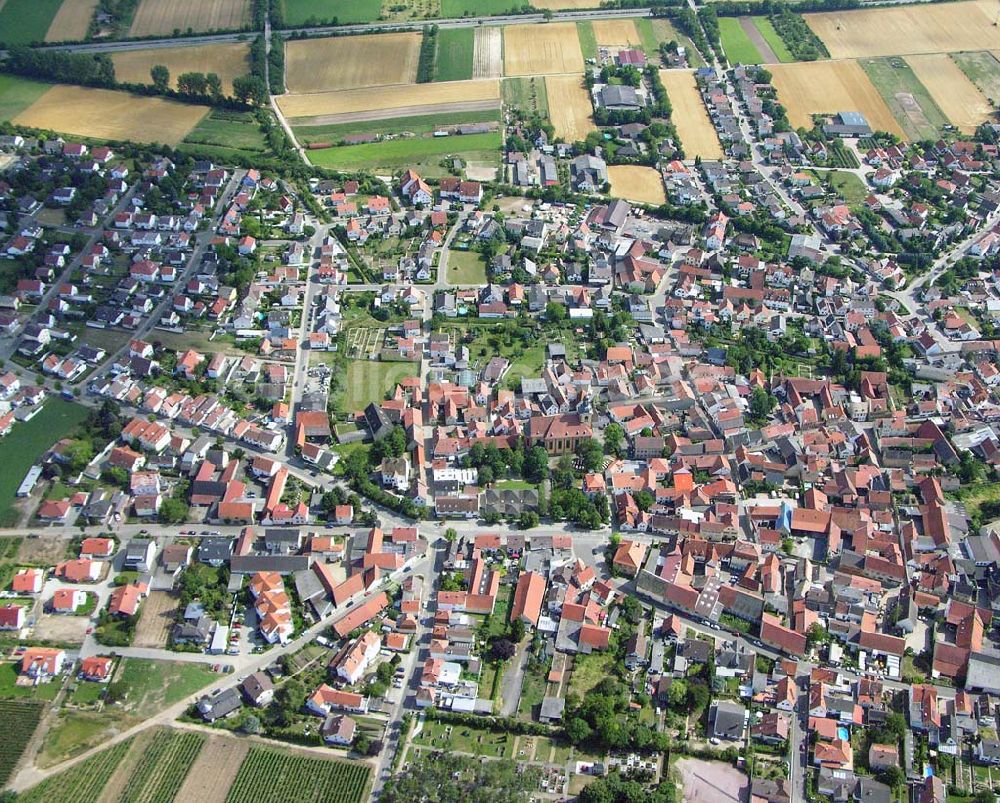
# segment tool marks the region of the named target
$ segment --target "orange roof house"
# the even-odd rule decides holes
[[[545,593],[546,583],[544,577],[540,574],[528,571],[520,574],[516,588],[510,615],[511,621],[521,620],[533,626],[537,626]]]
[[[647,549],[646,545],[636,541],[626,540],[622,540],[613,558],[613,566],[631,577],[637,574],[642,565],[643,560]]]

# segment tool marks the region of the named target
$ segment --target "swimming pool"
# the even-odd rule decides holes
[[[850,737],[849,729],[843,726],[839,726],[837,730],[838,736],[839,739],[847,741]]]

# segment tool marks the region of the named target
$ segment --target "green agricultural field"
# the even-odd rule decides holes
[[[974,85],[988,98],[1000,103],[1000,59],[987,51],[976,51],[978,52],[955,53],[951,57]]]
[[[448,281],[455,284],[482,285],[486,283],[486,265],[481,254],[475,251],[451,250],[448,255],[447,276]]]
[[[5,700],[0,703],[0,720],[4,722],[5,738],[0,746],[0,785],[5,784],[33,735],[43,712],[43,706],[36,702]]]
[[[0,474],[0,526],[14,526],[20,517],[15,506],[17,490],[29,470],[55,442],[71,433],[90,413],[86,407],[54,397],[45,400],[43,410],[29,421],[15,423],[11,432],[0,441],[0,464],[5,468]]]
[[[513,10],[518,10],[524,5],[516,0],[441,0],[441,17],[446,18],[451,18],[467,16],[486,16],[501,15]]]
[[[392,390],[403,378],[414,375],[420,370],[418,365],[406,362],[387,362],[363,360],[352,360],[348,362],[346,386],[344,391],[343,408],[349,413],[364,409],[369,403],[382,401],[386,392]]]
[[[0,120],[9,120],[15,117],[31,105],[53,85],[12,75],[0,74]]]
[[[268,145],[256,119],[252,113],[221,109],[215,109],[207,116],[187,135],[179,146],[179,150],[206,152],[221,159],[228,155],[254,156],[266,152]]]
[[[284,20],[286,25],[293,26],[332,23],[335,17],[338,24],[368,23],[377,20],[381,14],[382,0],[336,0],[335,4],[326,0],[283,0]]]
[[[436,64],[434,76],[434,81],[454,81],[471,79],[473,70],[474,42],[475,30],[471,28],[453,28],[439,30],[437,38],[437,47]]]
[[[754,25],[771,48],[778,59],[782,62],[789,62],[796,61],[794,57],[789,51],[784,41],[774,28],[771,22],[768,18],[759,16],[751,18]]]
[[[726,57],[731,64],[760,64],[762,60],[761,54],[743,29],[738,18],[732,17],[722,17],[718,19],[722,43]]]
[[[326,142],[337,143],[345,136],[353,134],[377,134],[385,136],[407,132],[419,135],[430,134],[439,129],[455,125],[488,122],[499,122],[500,116],[499,109],[478,111],[445,113],[438,115],[420,115],[378,120],[315,126],[293,126],[293,130],[298,140],[303,143]]]
[[[582,54],[585,59],[596,59],[598,55],[598,45],[591,21],[586,20],[577,22],[577,31]]]
[[[464,136],[414,138],[346,146],[313,151],[309,153],[310,160],[317,166],[346,170],[366,169],[376,171],[394,172],[399,169],[411,167],[430,177],[445,175],[448,171],[439,163],[446,157],[459,156],[471,161],[497,161],[501,143],[499,132]]]
[[[24,803],[89,803],[101,799],[101,794],[108,781],[131,747],[133,742],[129,739],[118,743],[58,774],[52,776],[18,796],[18,800]]]
[[[43,41],[54,18],[64,0],[6,0],[0,7],[0,41],[7,45],[26,44]]]
[[[544,78],[540,77],[515,77],[504,79],[501,83],[501,92],[504,106],[517,108],[526,113],[537,114],[544,119],[548,119],[548,101]]]
[[[909,140],[934,139],[949,121],[905,61],[900,58],[863,59],[858,62],[878,91],[905,133]],[[911,95],[919,108],[914,107],[899,99],[898,95]]]
[[[653,20],[649,18],[639,18],[634,20],[634,26],[642,42],[642,49],[649,59],[653,59],[657,58],[659,51],[659,40],[653,24]]]
[[[250,750],[242,764],[227,797],[227,803],[283,803],[287,801],[336,801],[340,803],[359,803],[366,797],[370,783],[371,768],[368,764],[312,757],[302,753],[296,753],[255,746]]]

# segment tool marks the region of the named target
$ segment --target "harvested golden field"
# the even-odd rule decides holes
[[[941,53],[995,48],[1000,34],[992,24],[994,11],[989,13],[987,4],[973,1],[941,4],[924,4],[810,14],[804,14],[805,20],[826,45],[833,58]]]
[[[385,111],[380,117],[395,117],[400,109],[411,109],[477,102],[500,104],[500,83],[497,79],[478,80],[390,86],[319,93],[278,96],[276,100],[283,114],[290,118],[313,117],[375,111]],[[412,114],[422,113],[414,110]]]
[[[593,20],[592,26],[596,40],[599,46],[624,46],[628,45],[641,47],[642,43],[632,19],[606,19],[604,20]]]
[[[421,34],[414,32],[355,36],[289,41],[286,47],[286,81],[289,92],[319,92],[360,87],[411,84],[415,81],[421,40]]]
[[[45,41],[52,42],[74,40],[82,40],[86,37],[98,0],[63,0],[46,33]]]
[[[881,96],[856,61],[823,61],[768,65],[780,101],[787,109],[790,122],[796,127],[802,126],[808,129],[812,127],[811,115],[855,110],[864,114],[873,130],[882,130],[904,137],[904,133]]]
[[[582,72],[584,65],[577,29],[574,23],[547,23],[507,26],[504,31],[505,75],[510,76],[561,74]]]
[[[660,70],[659,74],[673,108],[672,118],[687,159],[698,157],[714,160],[722,159],[724,155],[715,128],[712,123],[697,87],[693,70]]]
[[[241,29],[250,22],[250,0],[140,0],[129,33],[134,37],[157,35],[170,35],[176,28],[185,31],[189,28],[196,32]]]
[[[582,76],[567,75],[545,77],[545,84],[550,113],[550,120],[554,126],[556,135],[569,142],[583,140],[589,132],[596,130],[592,120],[592,104],[583,80]]]
[[[612,196],[638,202],[659,205],[667,202],[662,178],[658,170],[648,167],[629,165],[608,166],[608,174]]]
[[[906,60],[917,77],[949,120],[964,133],[974,133],[978,125],[988,120],[992,110],[987,100],[948,54],[928,54],[924,55],[907,56]]]
[[[185,47],[160,48],[118,52],[111,55],[117,79],[123,83],[151,84],[150,69],[156,65],[163,65],[170,71],[171,85],[175,87],[177,77],[186,72],[216,73],[220,76],[225,94],[231,94],[233,79],[249,72],[249,57],[250,45],[246,43],[232,43]]]
[[[97,139],[124,140],[171,145],[176,146],[208,112],[208,107],[181,103],[162,98],[137,96],[126,92],[61,85],[56,85],[13,120],[15,124]]]

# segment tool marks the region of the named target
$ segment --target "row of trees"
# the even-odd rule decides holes
[[[432,25],[423,29],[418,62],[416,83],[431,83],[434,79],[437,47],[438,25]]]
[[[829,52],[822,40],[812,31],[800,15],[790,10],[785,6],[780,4],[769,16],[771,23],[786,45],[796,61],[812,61],[822,58],[829,58]]]

